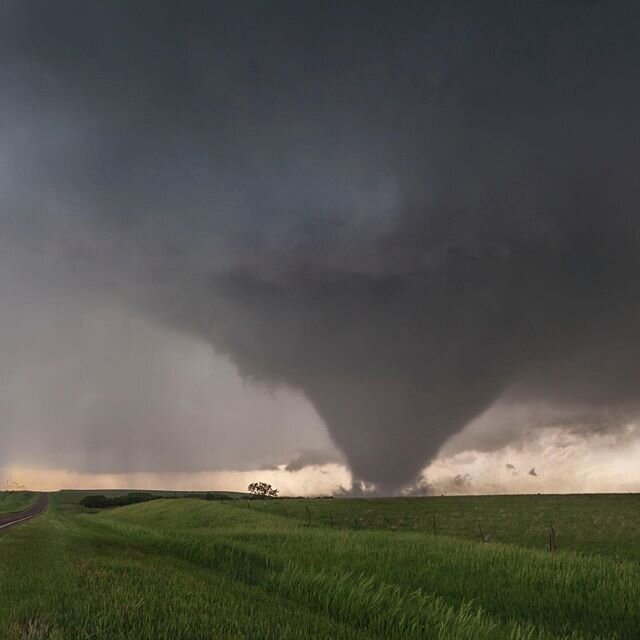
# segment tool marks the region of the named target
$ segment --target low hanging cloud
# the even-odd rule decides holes
[[[313,466],[322,466],[322,465],[339,463],[343,462],[341,456],[337,455],[335,451],[327,450],[307,449],[299,452],[285,467],[285,471],[298,471],[305,468]]]
[[[476,6],[465,3],[422,3],[399,12],[388,6],[238,3],[212,9],[204,3],[83,4],[63,2],[6,2],[0,24],[3,147],[0,152],[2,248],[16,267],[4,290],[32,291],[35,281],[75,308],[101,311],[117,304],[155,327],[206,342],[232,361],[243,377],[274,389],[286,388],[307,396],[358,482],[388,493],[413,484],[427,462],[454,449],[492,451],[521,438],[535,423],[522,419],[485,430],[473,426],[492,412],[517,412],[532,407],[584,430],[621,428],[640,413],[636,384],[640,373],[640,188],[636,177],[640,100],[636,22],[638,8],[632,4],[576,3]],[[118,406],[109,402],[100,423],[89,429],[85,447],[106,449],[129,466],[154,465],[154,459],[129,459]],[[138,417],[138,432],[152,443],[164,415],[162,396],[140,392],[125,412]],[[64,428],[63,418],[47,421],[45,438],[54,442]],[[180,464],[187,466],[198,445],[183,447]],[[23,397],[37,397],[26,379]]]

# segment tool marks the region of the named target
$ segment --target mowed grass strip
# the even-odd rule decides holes
[[[411,531],[394,531],[324,527],[269,512],[273,505],[216,503],[193,500],[163,500],[85,515],[73,504],[77,497],[62,493],[54,496],[48,513],[0,537],[0,638],[18,639],[37,638],[392,638],[478,639],[638,638],[640,569],[636,563],[564,552],[553,554],[501,544],[486,544]]]

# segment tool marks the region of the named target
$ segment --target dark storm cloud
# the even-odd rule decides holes
[[[285,471],[298,471],[308,467],[343,462],[335,452],[313,449],[306,449],[300,451],[285,467]]]
[[[7,233],[63,260],[79,288],[120,295],[160,323],[206,338],[220,351],[230,355],[246,376],[301,389],[316,407],[357,478],[390,490],[410,482],[447,439],[507,392],[514,401],[580,406],[587,414],[611,406],[635,416],[640,368],[640,221],[638,214],[639,13],[633,3],[400,3],[94,3],[6,2],[0,35],[2,40],[3,224]]]

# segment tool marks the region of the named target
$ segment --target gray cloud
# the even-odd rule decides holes
[[[270,389],[242,382],[232,362],[217,356],[206,342],[150,324],[146,320],[112,304],[100,309],[83,301],[30,288],[31,298],[12,296],[0,285],[3,302],[0,312],[0,423],[1,427],[0,468],[8,464],[69,469],[87,473],[170,472],[255,469],[266,456],[294,456],[300,447],[330,448],[330,444],[318,415],[304,398],[285,389]]]
[[[205,340],[232,359],[245,377],[302,391],[316,408],[358,480],[376,483],[383,492],[409,483],[452,435],[497,403],[538,404],[569,414],[576,406],[587,421],[611,407],[625,416],[636,415],[640,353],[639,238],[637,165],[639,92],[637,32],[638,12],[634,4],[553,2],[532,4],[408,3],[401,11],[389,5],[280,3],[84,3],[6,2],[1,23],[3,93],[10,96],[0,113],[4,144],[1,154],[3,236],[26,249],[56,288],[87,304],[112,304],[114,299],[158,325]],[[103,447],[115,432],[106,424],[95,430]],[[519,427],[504,426],[509,439]]]
[[[310,466],[315,466],[336,463],[341,463],[345,461],[334,451],[328,450],[310,449],[306,449],[298,452],[296,456],[285,466],[285,471],[297,471]]]
[[[266,463],[259,465],[259,470],[268,471],[277,471],[280,469],[277,465]]]

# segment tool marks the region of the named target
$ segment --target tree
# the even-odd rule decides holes
[[[265,498],[266,497],[275,498],[278,494],[278,490],[273,488],[270,484],[263,482],[255,482],[248,485],[248,490],[252,495]]]

